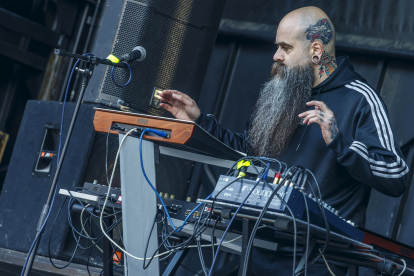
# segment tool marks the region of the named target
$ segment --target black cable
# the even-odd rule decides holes
[[[201,246],[201,242],[199,237],[197,240],[197,248],[199,256],[200,261],[203,271],[205,275],[206,276],[208,275],[207,268],[206,268],[203,256]]]
[[[70,214],[71,202],[69,199],[68,210],[68,217],[69,225],[71,226],[73,235],[75,236],[75,233],[86,239],[93,240],[97,240],[98,243],[102,238],[105,235],[103,234],[102,234],[95,238],[93,238],[86,236],[80,232],[73,226],[72,219]],[[122,221],[122,218],[119,219],[119,220],[108,227],[107,228],[105,232],[111,231],[112,229],[116,227],[116,225]],[[79,247],[85,250],[90,248],[91,247],[87,247],[85,248],[81,246]],[[86,208],[85,206],[84,208]]]
[[[213,227],[211,237],[212,249],[213,259],[215,255],[214,250],[215,252],[215,248],[214,244],[216,243],[216,239],[214,235],[215,230],[218,222],[220,218],[219,216],[216,220],[216,221]]]
[[[75,237],[75,241],[77,242],[77,244],[73,253],[70,259],[66,265],[62,266],[57,266],[53,261],[51,257],[50,251],[50,247],[53,231],[58,217],[65,203],[67,198],[65,198],[65,199],[60,207],[53,223],[50,236],[49,235],[48,250],[49,259],[50,263],[56,268],[59,269],[63,269],[69,266],[73,260],[79,246],[79,242],[81,237],[80,235],[78,239],[76,239],[76,235]],[[85,225],[86,223],[88,221],[85,221]]]
[[[274,196],[277,196],[280,201],[284,204],[289,211],[292,217],[294,224],[294,256],[293,274],[294,274],[296,263],[296,241],[297,231],[295,218],[293,213],[290,208],[284,200],[279,196],[278,192],[283,185],[289,178],[289,171],[296,168],[292,167],[287,171],[285,176],[280,184],[275,189],[265,181],[264,181],[273,191],[266,203],[264,207],[260,213],[252,230],[246,250],[243,269],[243,274],[241,275],[246,275],[247,269],[247,261],[249,257],[250,253],[250,248],[252,247],[255,235],[262,219],[272,201]]]
[[[89,217],[89,224],[90,236],[93,237],[94,235],[92,225],[92,217]],[[87,263],[87,270],[89,274],[89,276],[91,276],[89,270],[89,263],[90,257],[93,249],[92,246],[89,250],[88,258]],[[92,244],[92,242],[90,239],[90,243]]]
[[[193,235],[188,239],[182,243],[181,244],[172,246],[170,244],[168,239],[165,239],[165,244],[166,242],[167,246],[163,245],[167,250],[171,250],[173,249],[174,251],[184,249],[189,245],[203,232],[206,230],[211,220],[211,211],[210,214],[210,218],[207,214],[208,219],[205,219],[202,225],[200,227],[200,222],[203,217],[204,211],[204,207],[198,219],[195,222],[193,229]],[[168,227],[168,226],[167,222],[163,225],[165,226],[164,229],[166,231]]]
[[[68,192],[71,198],[70,204],[72,204],[75,199],[81,206],[85,208],[85,206],[83,202],[77,198],[73,196],[70,190],[68,190]],[[84,210],[89,213],[92,216],[96,218],[100,218],[100,217],[87,209]],[[117,199],[116,198],[108,197],[108,201],[109,199],[112,203],[117,201]],[[101,197],[98,202],[101,200],[103,200],[102,197],[106,197],[106,195],[95,193],[96,195],[100,195]],[[109,215],[103,216],[103,218],[108,218],[114,215],[114,214]],[[115,215],[123,213],[121,212],[123,211],[118,211],[117,213],[116,211]],[[76,189],[84,189],[89,191],[88,189],[79,187]],[[99,212],[101,212],[100,207],[99,205]],[[94,209],[96,206],[95,204]]]
[[[308,266],[309,249],[310,229],[310,217],[309,210],[305,193],[302,190],[302,194],[304,199],[305,207],[307,215],[307,236],[306,241],[305,260],[305,276],[307,276]],[[300,189],[299,185],[297,185],[298,187],[298,189]]]
[[[196,225],[200,230],[194,230],[192,236],[184,242],[178,245],[173,246],[169,243],[168,239],[175,231],[168,233],[168,222],[163,219],[165,221],[164,224],[162,232],[162,236],[163,240],[157,251],[161,248],[162,244],[168,250],[173,252],[177,252],[184,249],[197,237],[203,232],[205,231],[210,223],[212,217],[212,213],[214,208],[214,198],[213,201],[208,218],[209,219],[206,219],[202,225],[198,227],[200,221],[204,212],[204,207],[202,211],[202,212],[199,217],[200,218],[196,221]],[[239,180],[241,179],[239,178],[238,178],[228,184],[219,191],[218,195],[230,185]],[[191,221],[193,222],[189,222],[186,224],[192,223],[195,221]],[[153,257],[156,254],[154,253]]]
[[[146,257],[149,244],[154,227],[155,226],[158,215],[158,208],[157,210],[154,219],[154,221],[151,227],[147,241],[147,242],[144,254],[143,267],[144,270],[148,267],[152,260],[152,258],[149,262],[147,266],[145,263],[146,263]]]
[[[318,256],[313,259],[308,265],[307,267],[308,269],[319,260],[324,253],[328,245],[330,238],[330,228],[325,212],[324,208],[322,204],[322,198],[318,183],[315,177],[312,172],[307,169],[306,168],[306,172],[309,172],[313,177],[315,181],[316,186],[317,186],[320,197],[320,203],[317,199],[316,193],[315,192],[312,187],[312,186],[309,181],[308,181],[310,189],[311,189],[315,197],[316,202],[319,207],[324,218],[326,231],[327,233],[324,246],[323,249]],[[297,276],[301,274],[304,270],[304,268],[303,268],[295,274]]]
[[[189,245],[203,232],[206,230],[211,220],[211,216],[212,212],[210,210],[209,216],[207,215],[208,219],[205,219],[202,225],[200,227],[200,222],[202,218],[206,218],[202,215],[204,214],[204,209],[203,207],[202,211],[197,220],[189,222],[187,224],[191,223],[195,223],[192,236],[181,244],[172,246],[169,242],[168,238],[172,235],[171,234],[175,232],[175,229],[172,233],[168,233],[168,221],[164,221],[162,234],[163,240],[159,247],[155,252],[151,258],[151,260],[152,260],[158,250],[163,246],[169,251],[173,252],[177,252],[184,249]]]
[[[105,268],[111,263],[109,262],[113,262],[113,254],[116,252],[112,251],[112,255],[111,255],[108,263],[104,266],[99,275],[99,276],[103,275]],[[117,243],[117,245],[119,245],[120,239],[119,239]]]
[[[95,244],[96,243],[98,243],[104,236],[104,234],[100,234],[99,236],[95,238],[86,236],[82,234],[75,228],[70,220],[69,224],[70,224],[73,236],[75,237],[75,241],[76,241],[76,237],[75,232],[82,237],[83,237],[89,240],[96,240]],[[106,233],[112,230],[122,221],[122,218],[119,219],[119,220],[108,227],[105,230]],[[85,247],[84,247],[78,243],[78,245],[81,249],[86,250],[90,249],[91,248],[96,245],[92,244],[91,246]],[[70,217],[70,213],[69,211],[68,217]]]
[[[270,165],[266,165],[265,169],[266,168],[263,173],[264,174],[258,175],[256,183],[254,185],[240,204],[238,208],[237,208],[229,222],[229,223],[225,230],[217,248],[217,251],[213,260],[209,275],[207,276],[210,276],[213,269],[219,253],[220,248],[225,237],[227,233],[230,228],[232,223],[237,216],[237,214],[241,209],[244,204],[250,196],[265,175],[267,175],[269,168],[270,170]]]
[[[119,241],[121,241],[123,245],[123,240],[122,232],[119,227],[119,223],[117,223],[117,226],[119,237]],[[123,269],[125,269],[123,264],[120,259],[119,260],[118,254],[115,253],[116,257],[121,265]],[[115,210],[115,208],[113,204],[112,203],[112,207],[114,214],[116,213]],[[110,243],[114,251],[117,252],[116,247],[115,249],[112,243]],[[114,215],[116,222],[118,222],[118,220],[116,216],[117,215]]]
[[[105,162],[106,178],[108,187],[109,185],[109,179],[110,177],[108,175],[108,159],[109,143],[109,139],[110,131],[112,127],[112,125],[111,125],[108,130],[106,142],[106,149]],[[116,164],[113,165],[116,166]]]
[[[208,275],[207,269],[206,269],[204,260],[201,247],[201,235],[203,231],[200,231],[200,235],[196,238],[197,247],[200,261],[203,271],[205,275],[206,276]],[[200,213],[199,218],[201,218],[204,212],[206,204],[204,204],[202,210],[201,215]],[[194,224],[193,229],[193,233],[196,233],[196,224]],[[209,223],[208,224],[209,226]]]
[[[88,274],[90,275],[88,276],[92,276],[91,275],[89,268],[89,262],[92,251],[92,247],[89,251],[87,262],[86,266]]]
[[[145,265],[147,251],[150,238],[147,240],[147,245],[144,258],[145,260],[143,265],[144,269],[148,267],[155,255],[160,249],[163,245],[168,251],[177,252],[184,249],[194,241],[207,228],[211,221],[214,203],[214,198],[213,200],[212,207],[208,216],[204,220],[204,221],[200,227],[200,222],[203,217],[204,208],[202,211],[194,225],[194,230],[192,236],[182,243],[177,245],[171,245],[169,241],[169,237],[176,231],[168,232],[168,222],[162,220],[165,222],[163,223],[162,236],[163,240],[159,246],[150,259],[149,264]],[[240,179],[236,179],[224,187],[218,192],[216,196],[217,196],[230,185]],[[279,171],[272,170],[278,173],[282,168],[281,163],[277,160],[273,159],[269,159],[269,161],[279,163]],[[269,166],[262,161],[266,159],[262,159],[255,157],[251,158],[262,163],[267,167]],[[153,225],[151,229],[151,234],[156,221],[155,217]],[[239,160],[245,159],[249,159],[249,157],[245,157]],[[252,164],[256,171],[258,172],[257,168]],[[214,239],[212,245],[214,248]],[[188,222],[189,224],[194,222]],[[217,225],[218,220],[216,220]],[[204,225],[207,223],[207,226]],[[214,238],[214,235],[211,236]],[[271,169],[270,167],[267,169]]]

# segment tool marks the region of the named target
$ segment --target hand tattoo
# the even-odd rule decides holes
[[[325,121],[321,118],[319,118],[319,119],[321,123]]]
[[[325,117],[324,116],[325,113],[322,111],[320,111],[319,114],[321,117]]]
[[[336,118],[334,117],[333,117],[327,121],[329,121],[330,128],[329,130],[331,133],[331,137],[329,138],[333,140],[339,133],[339,130],[337,126]]]

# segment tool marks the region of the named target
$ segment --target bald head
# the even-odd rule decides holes
[[[304,7],[293,11],[286,15],[281,21],[278,28],[278,32],[290,32],[297,39],[303,43],[303,45],[309,47],[314,41],[320,41],[323,45],[325,51],[334,54],[335,50],[335,30],[331,21],[325,12],[316,7]]]
[[[315,72],[315,85],[321,82],[328,77],[336,69],[335,48],[335,30],[333,25],[326,13],[317,7],[304,7],[291,12],[284,17],[279,24],[277,31],[276,39],[275,43],[279,46],[277,51],[274,56],[274,60],[292,68],[297,66],[302,67],[312,64]]]

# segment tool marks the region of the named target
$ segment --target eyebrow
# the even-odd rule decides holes
[[[279,43],[275,42],[276,45],[288,47],[293,48],[293,46],[285,42],[281,42]]]

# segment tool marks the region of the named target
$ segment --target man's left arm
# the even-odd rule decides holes
[[[389,123],[388,115],[385,110],[385,106],[380,102],[381,107],[367,105],[360,110],[357,115],[357,119],[352,127],[353,131],[348,130],[345,136],[338,128],[334,114],[324,102],[312,101],[307,105],[314,105],[316,109],[301,114],[301,117],[305,117],[304,123],[310,124],[315,123],[319,124],[321,128],[323,137],[327,145],[327,147],[334,151],[340,164],[346,167],[351,175],[360,182],[370,186],[387,195],[396,197],[401,195],[405,189],[409,170],[403,159],[401,151],[398,145],[394,140],[394,136]],[[348,133],[354,133],[353,137]]]

